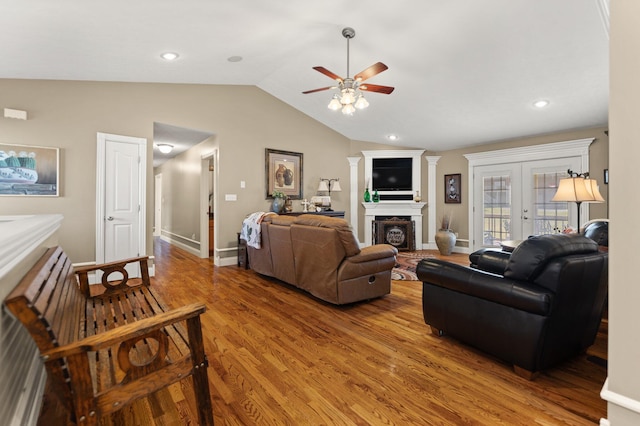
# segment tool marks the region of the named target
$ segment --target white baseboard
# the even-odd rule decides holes
[[[182,243],[179,241],[163,234],[160,238],[164,241],[181,248],[182,249],[198,257],[200,257],[200,250]]]
[[[214,265],[222,267],[227,266],[233,266],[237,265],[238,260],[237,256],[233,257],[226,257],[222,258],[218,256],[214,259]]]
[[[640,415],[640,401],[618,393],[609,389],[608,376],[604,384],[600,394],[601,398],[609,403],[633,412]],[[608,426],[610,422],[606,419],[600,419],[600,425],[604,426]]]

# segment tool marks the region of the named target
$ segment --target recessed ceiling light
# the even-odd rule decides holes
[[[241,56],[232,56],[227,59],[230,62],[239,62],[243,60],[243,57]]]
[[[537,108],[543,108],[549,105],[550,102],[547,100],[539,100],[535,102],[534,103],[533,105]]]
[[[400,138],[398,136],[394,134],[391,134],[386,137],[391,141],[396,141]]]
[[[179,56],[177,53],[173,52],[167,52],[160,55],[162,59],[169,61],[171,61],[176,60]]]

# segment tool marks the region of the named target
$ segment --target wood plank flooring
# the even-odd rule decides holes
[[[432,335],[421,314],[421,282],[393,281],[391,294],[377,300],[340,307],[325,303],[280,282],[234,266],[217,268],[207,259],[200,259],[156,239],[156,276],[152,281],[168,305],[176,307],[195,301],[204,301],[208,308],[202,319],[205,348],[210,362],[209,375],[216,425],[227,425],[593,425],[606,415],[606,403],[598,397],[606,376],[606,368],[600,363],[591,362],[586,354],[557,368],[544,372],[533,382],[515,376],[510,366],[447,337],[441,338]],[[184,381],[133,405],[105,424],[122,425],[176,425],[197,423],[191,381]],[[463,264],[468,263],[466,254],[445,257]],[[41,423],[50,425],[53,418],[45,414]]]

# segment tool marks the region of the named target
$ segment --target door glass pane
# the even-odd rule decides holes
[[[499,246],[500,241],[511,239],[511,180],[509,175],[503,176],[491,176],[483,178],[483,245],[492,245]]]
[[[548,173],[535,173],[533,181],[534,186],[533,191],[534,196],[533,203],[533,215],[534,235],[558,233],[565,229],[569,223],[569,211],[567,202],[555,202],[551,201],[557,189],[560,178],[566,177],[566,173],[560,172],[550,172]]]

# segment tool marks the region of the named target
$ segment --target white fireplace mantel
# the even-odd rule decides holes
[[[415,241],[415,245],[417,249],[422,249],[422,210],[427,203],[423,202],[405,201],[388,201],[384,202],[363,202],[362,204],[365,209],[364,228],[364,245],[368,246],[372,245],[373,238],[372,227],[373,222],[377,216],[410,216],[414,223]]]

